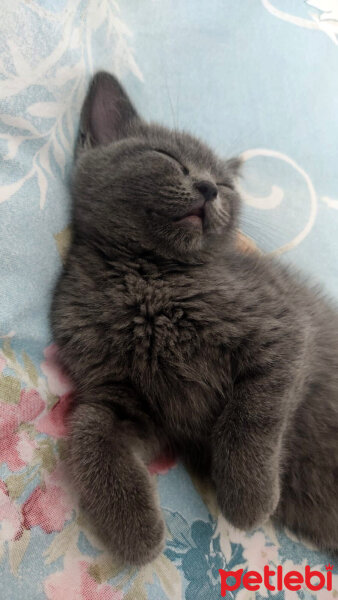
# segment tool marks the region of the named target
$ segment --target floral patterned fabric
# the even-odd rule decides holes
[[[233,529],[219,514],[212,492],[170,459],[155,462],[149,469],[157,481],[167,529],[167,546],[159,558],[142,570],[120,568],[103,549],[77,506],[63,468],[66,417],[72,405],[72,386],[58,368],[47,319],[50,296],[69,238],[69,199],[67,186],[79,113],[91,73],[103,67],[120,77],[143,117],[195,132],[225,156],[241,154],[245,163],[240,184],[245,204],[241,229],[265,251],[279,253],[282,259],[302,268],[312,279],[323,283],[332,295],[338,297],[337,253],[338,193],[337,147],[338,127],[336,104],[338,93],[338,0],[270,0],[214,1],[132,0],[16,0],[2,5],[0,24],[0,339],[0,600],[166,600],[215,600],[221,598],[220,569],[263,572],[265,566],[304,573],[306,565],[323,573],[332,558],[297,540],[291,532],[278,529],[271,523],[249,534]],[[299,591],[269,590],[263,584],[257,592],[240,586],[225,597],[246,600],[266,598],[327,600],[338,597],[338,561],[333,565],[333,590],[310,591],[304,584]]]

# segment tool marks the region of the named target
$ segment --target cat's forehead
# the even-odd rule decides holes
[[[141,124],[134,133],[135,137],[135,141],[142,140],[146,147],[157,149],[156,148],[170,151],[178,157],[203,169],[207,168],[215,170],[223,169],[224,165],[224,161],[220,158],[204,143],[190,134],[183,131],[171,130],[156,124],[151,124],[144,127]]]

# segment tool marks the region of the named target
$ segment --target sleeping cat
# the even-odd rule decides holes
[[[51,311],[52,327],[60,360],[77,387],[77,399],[70,425],[68,466],[79,501],[103,541],[119,561],[136,565],[146,564],[160,552],[164,543],[164,525],[148,463],[168,448],[214,484],[221,513],[234,525],[246,531],[262,524],[271,516],[327,551],[338,551],[338,313],[330,304],[269,257],[239,253],[234,242],[241,200],[234,185],[240,161],[219,159],[209,148],[190,135],[147,124],[139,117],[120,84],[108,73],[98,73],[93,80],[83,107],[73,180],[73,238],[67,261],[56,288]]]

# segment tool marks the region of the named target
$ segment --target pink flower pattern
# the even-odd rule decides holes
[[[61,531],[66,521],[70,518],[72,510],[72,504],[64,490],[58,485],[49,483],[43,487],[38,485],[22,506],[23,522],[25,528],[29,529],[35,526],[39,526],[47,533]]]
[[[18,427],[23,423],[30,423],[41,413],[45,405],[39,393],[35,390],[29,389],[30,390],[23,389],[20,394],[20,400],[17,405],[2,403],[0,409],[0,426],[1,430],[0,447],[0,462],[7,463],[10,470],[15,471],[19,470],[24,467],[31,458],[35,445],[24,432],[18,432]]]
[[[160,456],[155,459],[150,463],[147,466],[149,473],[153,475],[155,474],[162,475],[166,474],[169,470],[176,466],[177,462],[176,458],[168,452],[168,453]]]
[[[66,600],[122,600],[123,596],[121,592],[113,589],[109,584],[98,584],[90,575],[88,571],[90,563],[84,560],[71,560],[66,562],[65,569],[62,571],[54,573],[46,579],[44,588],[48,600],[59,600],[63,598]]]
[[[73,398],[73,386],[71,381],[62,371],[57,360],[57,346],[52,344],[45,349],[44,354],[46,360],[41,364],[41,368],[47,379],[48,386],[50,391],[59,398],[50,411],[40,417],[36,424],[36,429],[40,432],[51,436],[54,438],[60,438],[66,436],[67,432],[67,417],[72,406]]]
[[[39,419],[36,423],[36,428],[40,433],[44,433],[53,437],[54,438],[60,438],[66,436],[67,432],[67,417],[71,409],[73,397],[71,393],[67,393],[62,395],[50,411],[43,415]]]
[[[48,551],[53,547],[54,558],[48,559],[50,564],[55,563],[55,570],[44,578],[43,584],[46,600],[123,600],[123,592],[107,581],[98,582],[90,567],[95,566],[95,559],[86,555],[79,547],[79,533],[83,528],[74,517],[75,509],[74,500],[68,493],[62,466],[56,455],[61,438],[67,435],[67,419],[73,403],[74,392],[72,384],[57,364],[57,347],[53,344],[44,351],[45,360],[41,363],[41,369],[46,378],[50,392],[58,398],[50,410],[37,390],[28,387],[21,390],[18,404],[0,403],[0,460],[5,465],[3,478],[0,482],[0,549],[9,547],[10,569],[15,568],[18,552],[20,556],[19,564],[26,552],[28,542],[31,554],[37,551],[32,541],[51,534],[51,541]],[[255,531],[251,536],[229,527],[229,538],[223,548],[233,543],[243,547],[242,554],[246,567],[261,572],[265,564],[277,565],[279,561],[278,545],[271,542],[266,530]],[[147,467],[151,475],[163,475],[176,466],[176,458],[168,451],[153,460]],[[332,597],[332,593],[324,589],[317,593],[318,600],[327,600]],[[333,591],[338,590],[338,575],[333,574]],[[286,570],[292,570],[292,561],[282,561]],[[0,376],[7,363],[0,356]],[[35,488],[27,490],[25,485],[34,480]],[[291,599],[291,592],[285,591],[284,600]],[[267,590],[261,589],[261,597],[267,597]],[[63,566],[55,560],[63,556]],[[84,531],[92,543],[90,533]],[[29,428],[22,428],[23,424],[29,424]],[[238,597],[245,597],[240,590]],[[157,573],[161,581],[160,567]],[[174,520],[177,513],[171,513]],[[67,541],[67,535],[73,536]],[[317,570],[323,570],[319,564]],[[8,470],[13,474],[8,476]],[[34,533],[28,534],[34,528]]]
[[[51,393],[57,396],[62,396],[72,391],[73,387],[72,383],[68,377],[63,373],[58,363],[57,357],[58,351],[56,344],[53,343],[44,350],[45,361],[41,362],[41,369],[47,379],[48,387]]]
[[[1,521],[0,538],[1,541],[8,541],[16,539],[21,535],[22,529],[22,517],[21,512],[14,502],[10,499],[7,488],[4,482],[0,480],[0,523]]]

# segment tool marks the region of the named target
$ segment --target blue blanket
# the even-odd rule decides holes
[[[51,291],[68,244],[70,202],[67,186],[80,109],[91,74],[102,67],[120,77],[141,114],[146,118],[187,130],[201,137],[225,157],[241,154],[245,162],[240,184],[244,203],[241,228],[263,251],[279,254],[282,260],[302,269],[312,280],[323,284],[331,295],[338,298],[338,270],[336,264],[338,244],[338,0],[199,0],[151,0],[120,2],[110,0],[19,0],[2,5],[0,24],[0,342],[0,597],[4,600],[81,600],[178,600],[215,600],[221,598],[221,570],[238,572],[236,580],[228,578],[227,598],[328,599],[338,595],[338,564],[329,565],[330,558],[270,523],[249,535],[234,529],[219,514],[213,495],[179,465],[159,464],[153,468],[167,525],[167,547],[155,562],[141,570],[120,569],[103,550],[77,507],[63,473],[64,422],[72,397],[71,385],[57,367],[47,317]],[[263,582],[264,566],[276,572],[279,565],[285,574],[294,569],[304,575],[307,566],[319,572],[317,592],[305,582],[295,592],[272,577],[270,587]],[[243,576],[251,570],[263,575],[257,589]],[[333,591],[327,589],[331,572]]]

